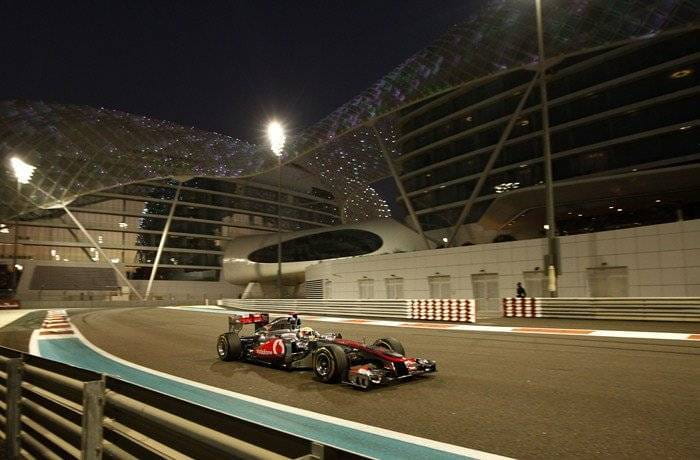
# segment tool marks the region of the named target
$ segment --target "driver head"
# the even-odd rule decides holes
[[[315,332],[312,328],[308,327],[304,327],[300,329],[298,334],[300,338],[306,338],[308,339],[316,336]]]

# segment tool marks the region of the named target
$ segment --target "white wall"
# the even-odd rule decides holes
[[[559,296],[589,296],[586,268],[606,266],[628,266],[629,296],[700,296],[700,220],[687,221],[588,234],[560,237],[563,274],[559,278]],[[428,276],[439,274],[452,276],[452,297],[472,298],[473,294],[470,275],[482,272],[499,274],[499,296],[514,296],[516,282],[523,280],[523,271],[530,271],[538,267],[543,270],[543,256],[546,251],[544,238],[528,240],[386,255],[358,257],[350,259],[322,262],[306,269],[306,280],[327,279],[332,282],[331,292],[332,298],[359,298],[358,280],[365,276],[375,280],[374,294],[377,299],[386,297],[384,279],[393,275],[404,278],[404,293],[406,298],[428,298]]]

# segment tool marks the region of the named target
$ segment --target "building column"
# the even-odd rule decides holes
[[[558,265],[559,256],[558,251],[559,246],[556,235],[556,228],[554,202],[553,179],[549,123],[548,100],[546,82],[546,66],[544,47],[542,9],[541,0],[535,0],[536,6],[537,33],[538,37],[540,98],[542,124],[543,158],[545,178],[546,230],[548,245],[547,263],[548,279],[548,290],[551,297],[557,297],[557,272],[561,269]]]
[[[179,198],[182,182],[178,180],[178,184],[175,193],[174,199],[169,212],[161,237],[151,271],[145,294],[144,300],[148,300],[150,296],[153,284],[158,268],[166,240],[168,236],[170,227]]]
[[[17,267],[18,253],[18,235],[19,227],[18,222],[16,219],[14,222],[13,251],[13,257],[11,271],[12,269],[12,288],[14,291],[14,295],[17,295],[18,285],[18,271]]]
[[[380,134],[373,123],[370,126],[377,141],[383,156],[388,166],[397,186],[414,225],[415,230],[419,232],[425,243],[427,249],[431,248],[429,241],[422,228],[416,214],[412,204],[398,175],[394,163]]]
[[[134,287],[125,275],[111,260],[106,254],[101,247],[93,238],[80,222],[67,207],[65,204],[61,206],[65,212],[73,221],[86,237],[93,247],[95,247],[100,254],[115,271],[119,277],[130,289],[138,298],[140,300],[145,300],[141,295]]]
[[[448,241],[448,246],[453,246],[459,229],[463,224],[470,212],[476,199],[479,195],[504,146],[505,142],[509,138],[516,121],[520,115],[536,83],[539,79],[537,73],[531,81],[510,118],[495,148],[491,154],[485,167],[462,210],[453,229]]]

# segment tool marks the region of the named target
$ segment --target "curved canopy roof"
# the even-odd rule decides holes
[[[259,174],[274,167],[277,160],[264,148],[223,135],[111,110],[35,102],[8,101],[0,103],[0,157],[5,165],[15,155],[38,167],[30,183],[18,190],[11,176],[1,182],[0,197],[5,205],[0,210],[0,219],[11,217],[25,211],[52,206],[101,189],[152,178],[178,176],[242,177]],[[336,195],[346,200],[346,217],[350,222],[386,214],[386,205],[368,184],[390,175],[371,124],[375,126],[390,156],[400,155],[395,149],[396,125],[400,109],[463,85],[517,68],[533,65],[537,60],[534,0],[491,0],[471,17],[456,26],[434,44],[409,59],[367,90],[291,140],[283,161],[291,162],[323,178]],[[552,58],[634,38],[645,39],[666,30],[697,26],[700,9],[699,0],[559,0],[543,2],[546,56]]]

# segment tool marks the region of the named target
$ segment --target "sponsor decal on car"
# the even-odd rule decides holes
[[[282,339],[277,338],[277,339],[270,340],[264,343],[255,349],[254,353],[258,356],[263,357],[279,357],[284,356],[285,352],[285,345]]]

